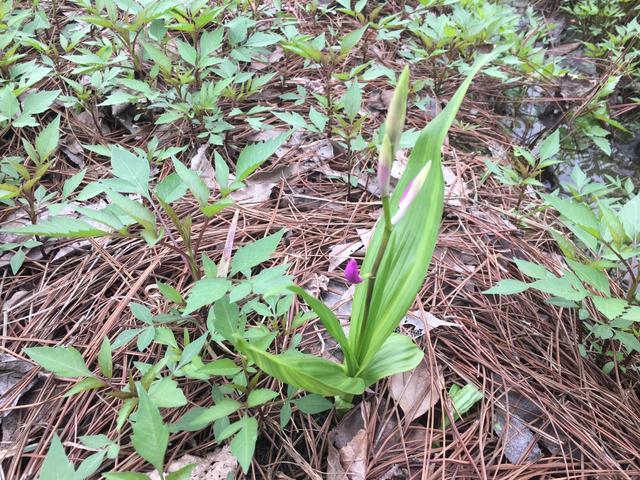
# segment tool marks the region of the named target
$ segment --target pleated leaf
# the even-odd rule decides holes
[[[261,369],[268,374],[288,384],[319,395],[328,396],[358,395],[364,391],[364,384],[362,379],[347,376],[343,366],[334,362],[317,357],[296,352],[287,352],[276,355],[268,353],[259,349],[242,338],[238,338],[235,346]]]
[[[433,162],[425,183],[404,216],[395,227],[390,237],[388,246],[379,266],[366,321],[365,316],[365,303],[369,278],[357,286],[354,298],[349,341],[359,366],[358,375],[364,371],[387,340],[411,306],[425,279],[437,238],[442,214],[444,185],[441,164],[441,149],[448,131],[460,106],[473,77],[492,56],[483,56],[478,60],[468,76],[444,109],[421,133],[412,152],[406,169],[391,198],[392,213],[397,210],[400,198],[410,182],[425,164]],[[383,236],[384,222],[380,221],[377,225],[361,269],[365,274],[371,271]]]

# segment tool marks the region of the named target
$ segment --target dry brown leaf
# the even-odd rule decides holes
[[[190,455],[186,455],[171,463],[166,469],[167,473],[173,472],[191,464],[197,464],[190,476],[190,480],[226,480],[229,473],[234,473],[238,465],[237,461],[231,452],[229,446],[225,446],[207,455],[203,458],[197,457]],[[159,480],[159,476],[156,472],[147,474],[151,480]]]
[[[215,170],[207,154],[208,145],[205,144],[198,148],[196,155],[191,159],[190,168],[195,171],[198,172],[205,183],[210,189],[215,191],[217,188],[217,183],[215,177]]]
[[[435,366],[429,366],[424,360],[412,371],[406,372],[392,376],[390,380],[390,393],[392,398],[397,401],[409,422],[422,415],[435,406],[441,398],[439,393],[444,387],[444,378],[440,370]]]
[[[359,408],[351,410],[329,434],[328,468],[327,475],[327,480],[366,480],[368,448],[367,432],[365,428],[362,409],[369,407],[364,401]]]

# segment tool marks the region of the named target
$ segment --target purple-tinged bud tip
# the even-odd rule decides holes
[[[357,262],[353,259],[349,259],[349,260],[345,268],[344,273],[346,280],[350,283],[355,284],[360,284],[363,280],[359,273],[359,267]]]

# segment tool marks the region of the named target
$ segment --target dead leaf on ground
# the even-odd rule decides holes
[[[368,439],[362,410],[368,408],[368,404],[364,401],[359,407],[351,410],[329,434],[328,463],[327,480],[366,480],[368,449]]]
[[[462,206],[462,200],[466,200],[469,196],[469,191],[463,179],[459,176],[450,168],[446,166],[443,166],[443,173],[445,184],[445,188],[444,192],[445,198],[445,204],[451,206]]]
[[[173,472],[188,465],[195,464],[196,466],[190,475],[190,480],[227,480],[229,473],[233,474],[238,466],[238,462],[232,454],[228,445],[218,449],[202,458],[191,455],[186,455],[170,464],[166,469],[167,473]],[[156,472],[147,474],[151,480],[159,480],[159,476]]]
[[[424,360],[412,371],[397,374],[391,377],[390,382],[390,393],[392,398],[397,401],[403,411],[408,422],[410,422],[424,414],[435,406],[441,398],[440,393],[444,387],[444,378],[440,370],[435,366],[429,366]]]
[[[197,152],[191,160],[190,167],[193,170],[199,173],[205,183],[210,189],[215,191],[217,188],[217,183],[215,177],[215,171],[211,161],[207,155],[208,145],[204,144],[198,148]]]
[[[498,410],[495,415],[493,424],[495,433],[501,437],[504,448],[504,453],[510,463],[519,464],[528,461],[533,461],[540,457],[542,453],[540,448],[532,431],[528,428],[526,423],[518,416],[513,414],[506,414],[505,412]]]
[[[37,376],[31,376],[33,377],[17,387],[19,391],[13,394],[11,402],[7,404],[8,398],[7,394],[19,383],[23,381],[24,377],[35,368],[33,364],[9,354],[4,353],[0,353],[0,402],[5,407],[4,411],[0,413],[0,425],[2,429],[2,433],[1,437],[3,445],[10,445],[15,432],[19,425],[19,421],[20,411],[10,409],[16,406],[21,398],[30,391],[37,381]],[[12,298],[16,298],[15,294]]]
[[[425,328],[429,331],[442,326],[461,327],[461,325],[457,323],[442,320],[431,313],[424,311],[415,310],[409,312],[401,321],[400,326],[402,327],[411,329],[411,337],[415,339],[423,336],[425,332]]]

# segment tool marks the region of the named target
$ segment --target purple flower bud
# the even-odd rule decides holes
[[[426,180],[431,166],[431,162],[428,162],[410,182],[403,193],[399,202],[398,210],[392,218],[391,221],[392,225],[396,225],[404,216],[412,203],[420,192]]]
[[[381,197],[389,197],[390,181],[390,176],[394,154],[392,145],[388,136],[386,134],[380,148],[378,164],[378,179]]]
[[[349,259],[344,271],[345,277],[348,282],[354,284],[360,284],[363,280],[359,273],[359,268],[357,262],[353,259]]]

